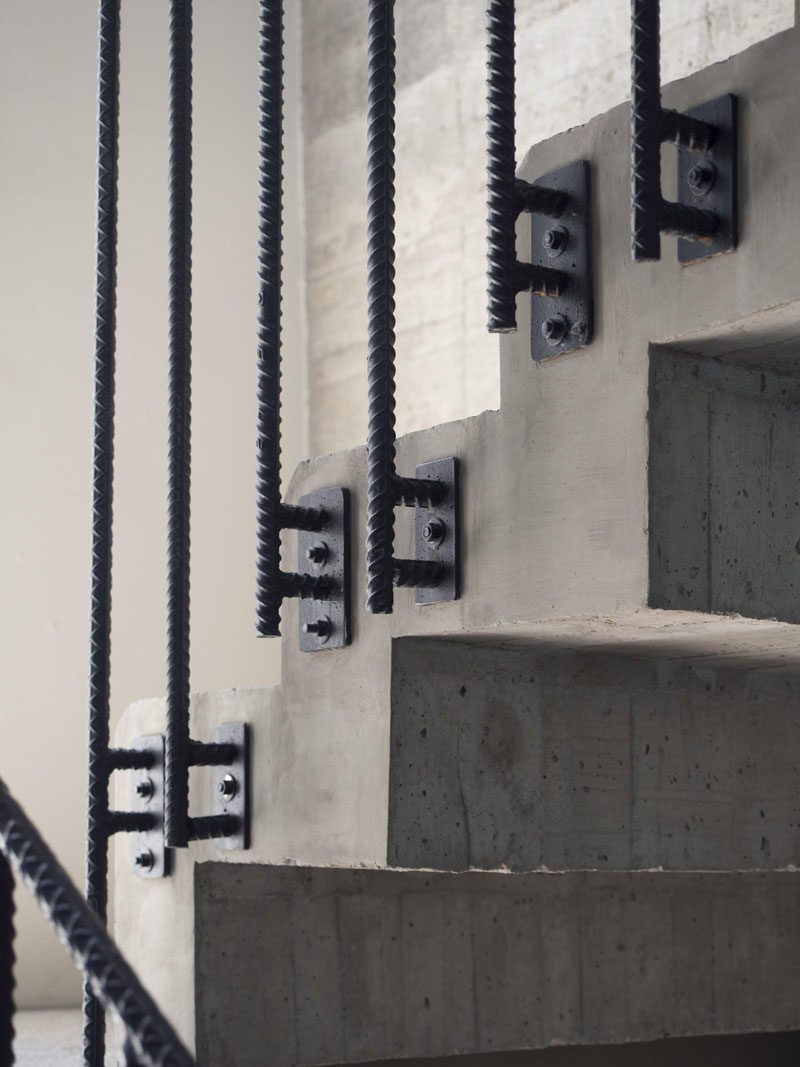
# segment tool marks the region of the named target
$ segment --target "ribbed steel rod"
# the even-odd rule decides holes
[[[256,627],[258,636],[278,636],[280,632],[280,541],[281,525],[280,378],[282,235],[282,172],[283,0],[260,0],[259,169],[258,198],[258,282],[257,412],[257,529],[256,574]]]
[[[103,1007],[114,1012],[121,1020],[140,1060],[149,1067],[194,1067],[194,1061],[174,1031],[108,934],[103,924],[81,895],[18,803],[10,795],[4,782],[0,781],[0,849],[36,900],[40,908],[57,932],[78,966],[92,984],[92,989]]]
[[[14,1064],[13,1044],[14,1036],[14,965],[15,961],[14,946],[14,881],[11,868],[4,856],[0,854],[0,1065]]]
[[[392,562],[394,532],[395,478],[395,316],[394,289],[394,165],[395,67],[394,0],[368,0],[368,162],[367,185],[368,235],[368,390],[367,493],[367,610],[373,613],[391,613],[393,605]]]
[[[631,225],[633,258],[637,261],[658,260],[660,256],[660,218],[661,206],[660,147],[662,140],[660,77],[660,5],[658,0],[632,0],[631,47],[631,180],[632,214]]]
[[[108,784],[113,474],[118,166],[120,0],[100,0],[98,32],[98,112],[93,433],[91,575],[90,599],[86,899],[101,923],[106,923],[108,890]],[[102,1067],[105,1060],[105,1013],[87,981],[83,993],[83,1062],[86,1067]]]
[[[167,717],[165,737],[165,841],[169,848],[188,846],[189,743],[190,505],[191,333],[191,278],[192,5],[191,0],[169,0],[169,384],[168,469],[169,473],[167,587]]]
[[[492,332],[508,332],[516,329],[516,254],[515,241],[516,221],[520,208],[518,188],[515,181],[515,0],[489,0],[487,8],[487,183],[488,267],[488,329]]]

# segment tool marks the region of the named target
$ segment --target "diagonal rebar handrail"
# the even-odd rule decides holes
[[[21,807],[0,778],[0,851],[30,892],[87,979],[101,1007],[114,1013],[122,1023],[138,1061],[146,1067],[194,1067],[194,1060],[120,951],[97,916],[89,906]],[[11,945],[11,893],[6,863],[0,860],[0,965],[5,969],[8,958],[6,947]],[[0,974],[0,1041],[9,1045],[14,1026],[7,1013],[14,1008],[9,984],[10,966]],[[0,1052],[7,1051],[0,1043]]]

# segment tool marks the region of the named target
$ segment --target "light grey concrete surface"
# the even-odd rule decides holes
[[[717,676],[748,656],[764,667],[759,701],[796,660],[797,628],[784,622],[649,608],[648,484],[649,350],[654,343],[702,356],[742,352],[800,337],[800,295],[795,267],[800,240],[800,215],[796,209],[800,130],[795,120],[800,87],[796,32],[786,32],[664,91],[665,104],[682,108],[731,90],[741,96],[741,245],[737,252],[681,269],[667,237],[661,263],[632,265],[629,251],[628,108],[621,107],[532,149],[520,171],[529,180],[579,156],[592,160],[598,333],[591,348],[533,366],[526,341],[530,328],[529,296],[518,300],[519,333],[500,340],[502,410],[405,436],[398,441],[398,471],[408,474],[417,463],[455,453],[463,467],[464,596],[458,601],[417,609],[410,590],[398,590],[393,616],[367,616],[364,610],[365,453],[361,448],[325,456],[299,466],[288,499],[331,484],[347,486],[352,497],[354,601],[353,644],[346,650],[301,654],[296,647],[297,604],[284,603],[281,687],[205,694],[193,701],[193,737],[210,738],[217,722],[247,719],[253,725],[254,821],[252,851],[220,857],[225,863],[382,868],[387,862],[392,656],[397,639],[463,635],[472,641],[569,642],[615,656],[632,647],[640,657],[659,659],[655,646],[687,658],[711,655]],[[206,925],[195,913],[194,867],[216,856],[213,844],[201,844],[177,855],[175,877],[160,884],[133,877],[126,843],[116,841],[117,931],[124,948],[190,1044],[195,1036],[195,998],[223,996],[227,976],[195,966],[194,944]],[[800,1026],[797,996],[789,1019],[781,999],[795,972],[781,960],[763,973],[761,944],[779,946],[794,936],[792,912],[765,902],[760,939],[744,948],[766,1015],[752,1026]],[[699,717],[704,706],[719,729],[731,724],[725,694],[697,697],[686,677],[676,676],[677,694],[667,713],[687,717],[687,736],[696,747],[704,742]],[[668,774],[689,781],[679,756],[664,748],[664,763],[641,781],[659,799],[662,843],[670,862],[682,863],[686,830],[671,844],[662,831],[671,818]],[[648,982],[636,971],[619,978],[613,953],[598,964],[599,985],[648,1005]],[[163,728],[163,705],[158,701],[133,705],[120,725],[118,742]],[[755,797],[741,795],[747,807],[728,843],[742,855],[754,851]],[[581,913],[581,937],[601,936],[613,901]],[[650,924],[640,958],[656,966],[667,927]],[[198,772],[193,779],[192,806],[197,815],[212,807],[208,779]],[[411,546],[410,509],[398,509],[395,553],[406,555]],[[716,1005],[692,1032],[740,1026],[749,1009],[720,1023]],[[669,942],[695,965],[696,945],[681,927]],[[731,873],[709,878],[723,899],[740,877]],[[729,783],[711,738],[706,763]],[[528,258],[529,234],[523,220],[517,233],[520,259]],[[773,873],[752,884],[793,885],[790,875]],[[690,857],[718,856],[719,843],[709,839]],[[785,862],[794,828],[775,838]],[[683,1033],[680,1017],[669,1017],[660,1033]],[[651,877],[686,886],[691,878],[662,872]],[[721,819],[731,801],[714,781]],[[754,755],[762,762],[774,751],[765,737]],[[125,776],[119,776],[118,804],[127,802]],[[706,1010],[686,983],[692,1009]],[[673,908],[691,907],[677,890]],[[733,937],[741,924],[736,914],[730,919]]]
[[[654,350],[652,356],[649,471],[650,501],[650,601],[657,607],[740,612],[749,616],[800,621],[800,474],[795,442],[800,404],[800,380],[797,376],[800,345],[783,345],[767,345],[753,352],[737,353],[732,364],[721,354],[711,358],[692,358],[682,353]]]
[[[201,864],[196,867],[197,972],[224,976],[224,980],[200,983],[198,1002],[198,1055],[200,1063],[274,1067],[537,1048],[555,1044],[627,1042],[670,1036],[790,1029],[797,1026],[800,991],[800,876],[796,874],[509,874],[334,870]]]
[[[15,1013],[14,1024],[16,1033],[14,1045],[15,1067],[82,1067],[82,1022],[80,1010],[75,1009],[51,1010],[25,1010]]]
[[[397,52],[397,419],[401,434],[499,406],[497,343],[485,332],[485,0],[402,0],[396,6]],[[355,446],[366,440],[366,9],[361,0],[305,0],[302,7],[309,389],[312,455]],[[518,159],[529,147],[625,101],[629,95],[629,0],[528,0],[517,5],[516,66]],[[665,83],[698,71],[792,25],[794,0],[666,0],[662,5],[662,76]]]
[[[594,650],[571,647],[568,640],[513,645],[507,640],[407,639],[394,642],[392,669],[388,858],[390,866],[444,869],[686,869],[727,870],[786,867],[800,859],[800,798],[795,785],[800,746],[800,657],[793,632],[784,645],[784,659],[776,660],[775,649],[751,655],[669,648]]]

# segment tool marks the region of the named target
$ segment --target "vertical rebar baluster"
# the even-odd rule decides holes
[[[189,783],[189,640],[190,522],[191,312],[191,229],[192,47],[192,0],[170,0],[169,9],[169,459],[167,594],[167,717],[165,737],[165,840],[168,847],[187,847],[189,837],[188,803]]]
[[[14,946],[14,880],[10,865],[4,856],[0,853],[0,1064],[9,1066],[14,1064],[13,1042],[14,1038],[14,965],[15,961]]]
[[[658,0],[632,0],[631,47],[631,138],[632,252],[635,261],[659,260],[660,254],[661,210],[660,156],[662,137],[662,120],[660,86],[660,5]]]
[[[367,610],[374,613],[390,613],[393,606],[393,554],[395,487],[395,428],[394,207],[394,157],[395,65],[394,0],[369,0],[368,17],[368,407],[367,560]]]
[[[96,262],[91,577],[89,683],[87,845],[87,901],[101,922],[106,923],[108,888],[108,783],[113,467],[118,160],[120,0],[102,0],[99,7]],[[105,1011],[86,981],[83,992],[83,1060],[85,1067],[101,1067],[105,1060]]]
[[[519,211],[515,180],[515,0],[489,0],[487,11],[487,203],[488,215],[488,329],[492,332],[508,332],[516,329],[516,221]]]
[[[258,294],[257,415],[257,514],[256,595],[257,632],[258,636],[279,636],[280,630],[281,581],[280,576],[281,527],[280,391],[282,212],[282,90],[283,0],[260,0],[259,169],[258,258],[259,290]]]

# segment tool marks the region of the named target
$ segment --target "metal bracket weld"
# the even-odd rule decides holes
[[[531,213],[531,266],[534,270],[543,268],[558,272],[564,283],[560,293],[547,292],[540,295],[533,289],[531,315],[531,355],[536,362],[585,347],[591,342],[593,334],[593,307],[590,214],[590,169],[588,160],[579,160],[543,176],[532,184],[533,190],[540,186],[567,195],[567,205],[557,219],[542,213]]]
[[[131,853],[135,873],[142,878],[163,878],[171,873],[171,852],[166,849],[164,841],[164,739],[162,734],[144,736],[134,739],[131,745],[132,750],[152,753],[152,765],[145,769],[137,768],[132,771],[132,811],[156,815],[156,822],[152,830],[132,832],[131,837]]]
[[[316,491],[302,497],[298,503],[304,507],[321,509],[325,514],[325,521],[317,531],[299,530],[298,535],[298,574],[327,579],[329,583],[324,600],[301,596],[299,603],[299,646],[301,651],[311,652],[343,648],[350,644],[350,623],[349,496],[347,489],[336,487]]]

